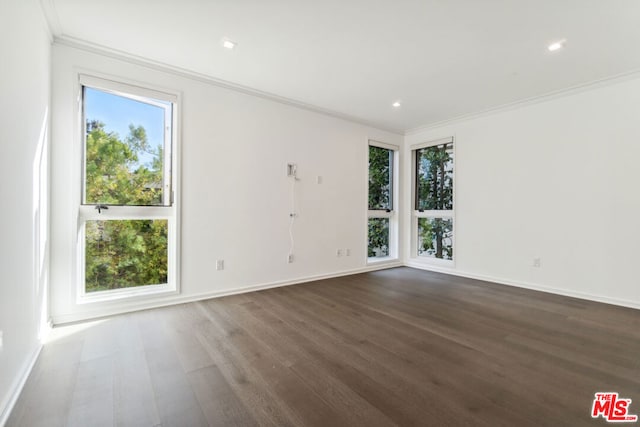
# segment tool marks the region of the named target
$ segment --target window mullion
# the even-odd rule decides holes
[[[102,209],[100,213],[93,205],[83,205],[80,209],[80,217],[85,220],[94,220],[139,219],[165,219],[173,216],[173,212],[171,208],[165,207],[141,207],[137,206],[133,207],[129,206],[108,206],[108,209]]]
[[[417,217],[422,218],[429,217],[433,218],[434,217],[453,218],[454,214],[453,210],[425,210],[421,211],[417,210],[414,210],[414,215]]]
[[[371,218],[389,218],[393,217],[394,213],[394,211],[379,210],[369,210],[368,213],[368,217]]]

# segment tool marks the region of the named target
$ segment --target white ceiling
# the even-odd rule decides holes
[[[389,129],[404,131],[635,70],[640,68],[640,0],[229,0],[44,0],[52,27],[60,39],[75,39],[124,52],[359,119]],[[565,38],[567,47],[557,52],[548,52],[547,44]],[[220,42],[224,36],[239,43],[234,51],[222,49]],[[395,109],[390,105],[398,99],[402,102],[401,108]]]

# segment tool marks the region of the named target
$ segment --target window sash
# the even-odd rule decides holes
[[[419,152],[426,149],[436,147],[443,145],[446,147],[447,144],[451,144],[451,149],[453,152],[453,143],[449,143],[445,144],[437,144],[431,145],[413,150],[413,159],[414,181],[414,209],[418,211],[422,210],[423,211],[427,209],[419,209],[420,198],[419,197],[420,186],[419,184],[420,178],[419,171],[420,167],[419,162]],[[451,206],[453,207],[454,200],[453,199],[454,196],[453,191],[453,183],[456,181],[453,181],[451,191]],[[452,209],[447,209],[441,208],[443,209],[431,209],[437,211],[446,211]],[[455,154],[452,160],[452,165],[455,161]],[[452,176],[455,170],[454,166],[453,168]]]
[[[100,300],[104,300],[106,296],[113,296],[113,298],[119,298],[123,296],[127,296],[149,294],[165,291],[176,291],[177,277],[177,222],[174,215],[147,215],[143,216],[135,215],[112,215],[114,216],[104,215],[104,213],[97,216],[83,218],[79,221],[78,246],[81,257],[79,264],[79,298],[78,302],[82,303]],[[86,292],[86,275],[84,270],[86,263],[86,243],[85,226],[87,221],[110,221],[113,220],[166,220],[168,228],[167,231],[167,284],[150,284],[126,288],[122,288],[110,290]]]
[[[174,108],[176,101],[176,97],[164,93],[119,83],[81,75],[80,77],[82,100],[81,106],[82,120],[82,190],[81,204],[92,206],[99,204],[111,206],[137,206],[135,205],[123,205],[107,203],[87,203],[87,175],[86,171],[87,161],[87,139],[85,89],[89,88],[120,97],[154,106],[163,109],[164,113],[163,132],[163,156],[162,163],[163,173],[162,184],[163,188],[162,195],[162,206],[171,206],[174,200],[173,179],[173,145],[175,121],[174,116]],[[157,102],[149,97],[155,95],[157,99],[167,102],[169,104]],[[141,206],[153,206],[151,205],[137,205]]]
[[[389,191],[389,197],[388,208],[374,209],[370,206],[368,208],[369,211],[395,211],[395,193],[394,189],[395,183],[395,169],[396,155],[397,151],[391,148],[383,147],[377,144],[383,144],[381,143],[370,141],[369,146],[370,147],[380,148],[388,151],[389,157],[389,185],[388,183]],[[370,179],[371,173],[371,167],[369,165],[368,175]],[[371,190],[368,186],[368,191],[367,198]],[[392,147],[395,147],[389,144],[384,144]]]
[[[415,218],[415,231],[416,235],[415,244],[413,250],[416,257],[427,260],[437,262],[451,263],[455,258],[455,219],[451,216],[444,216],[438,215],[436,216],[423,216]],[[449,235],[443,234],[440,241],[443,255],[445,255],[448,247],[450,248],[451,252],[447,257],[444,256],[440,257],[424,254],[420,254],[420,244],[421,240],[420,233],[420,220],[422,219],[441,220],[450,221],[451,229],[451,234]],[[437,254],[437,245],[436,248],[431,248],[436,250]],[[449,245],[446,244],[448,241]]]
[[[394,256],[394,245],[393,241],[395,236],[392,221],[390,217],[369,217],[367,223],[368,232],[367,233],[368,243],[367,248],[368,260],[374,262],[382,260],[386,260]],[[371,245],[371,233],[370,235],[371,220],[386,220],[386,235],[383,235],[382,242],[378,242],[378,245]],[[386,252],[376,256],[376,253],[375,249],[380,249],[386,247]],[[373,255],[369,255],[370,251],[375,253]],[[380,236],[380,233],[375,235]]]

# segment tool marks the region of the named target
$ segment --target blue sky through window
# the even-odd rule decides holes
[[[142,126],[146,131],[148,141],[153,150],[164,143],[164,109],[159,107],[141,102],[88,87],[85,87],[84,99],[85,111],[85,119],[89,121],[96,120],[104,123],[106,132],[115,132],[123,142],[129,134],[129,125]],[[153,159],[149,154],[140,153],[138,165],[147,164]]]

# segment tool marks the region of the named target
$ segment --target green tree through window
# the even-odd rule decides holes
[[[170,130],[173,104],[170,102],[117,92],[105,91],[85,86],[83,90],[83,110],[85,119],[83,207],[84,229],[84,288],[87,293],[168,283],[169,269],[169,233],[171,210],[169,174],[172,165],[166,164],[165,149],[171,148]],[[100,205],[100,212],[91,208]]]
[[[390,255],[390,218],[386,215],[393,210],[393,161],[394,151],[389,149],[369,145],[369,159],[368,208],[369,212],[374,212],[375,217],[370,217],[368,223],[368,257],[385,257]]]
[[[421,148],[415,151],[416,188],[415,201],[415,209],[418,213],[417,227],[418,255],[451,260],[453,256],[453,219],[443,215],[452,215],[453,205],[453,143],[448,143]]]
[[[141,126],[129,125],[129,135],[123,140],[114,132],[106,132],[104,123],[94,120],[87,122],[86,148],[85,152],[86,160],[85,179],[86,203],[91,204],[127,205],[139,206],[161,205],[163,188],[162,145],[151,148],[147,138],[145,129]],[[147,163],[141,164],[142,157],[150,158]]]
[[[375,146],[369,146],[369,189],[368,202],[369,210],[382,210],[391,209],[392,191],[392,165],[393,151]]]
[[[91,204],[147,206],[161,204],[163,175],[162,162],[162,145],[152,149],[149,145],[144,127],[129,125],[129,135],[123,140],[115,132],[106,132],[104,123],[94,120],[88,120],[86,128],[86,201]],[[87,292],[167,283],[167,256],[168,220],[97,220],[85,222],[85,283]],[[139,163],[144,155],[150,160],[144,164]]]
[[[453,246],[452,242],[453,232],[453,223],[451,219],[447,218],[418,218],[418,255],[424,255],[442,259],[452,259],[453,255]]]
[[[416,206],[416,210],[451,210],[453,207],[453,144],[444,144],[436,146],[424,148],[416,151],[417,189]]]

